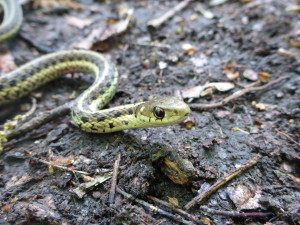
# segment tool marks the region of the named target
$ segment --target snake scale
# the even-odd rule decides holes
[[[0,77],[0,106],[4,105],[28,94],[37,88],[63,75],[70,73],[82,73],[93,74],[95,77],[93,84],[78,97],[71,110],[71,116],[79,128],[87,132],[100,133],[106,133],[129,129],[163,126],[178,123],[186,119],[190,112],[189,106],[182,101],[174,97],[159,98],[149,101],[133,104],[123,105],[112,108],[101,110],[113,97],[117,89],[118,83],[118,73],[116,68],[113,63],[103,57],[103,55],[89,50],[68,50],[42,56],[20,67],[14,71]],[[0,4],[4,13],[2,24],[0,26],[0,44],[10,39],[17,33],[21,26],[22,22],[22,7],[14,0],[0,0]]]

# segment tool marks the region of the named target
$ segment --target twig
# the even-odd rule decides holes
[[[273,213],[269,212],[265,213],[257,212],[247,213],[243,213],[227,211],[217,210],[209,208],[206,206],[201,206],[200,209],[209,213],[212,214],[227,216],[233,217],[246,218],[261,218],[268,217],[273,215]]]
[[[77,170],[71,169],[67,167],[55,164],[42,159],[37,158],[32,156],[27,156],[29,159],[40,162],[41,163],[54,167],[64,170],[75,173],[81,173],[79,174],[89,175],[89,173],[83,171],[79,171]]]
[[[120,162],[121,158],[121,155],[119,154],[117,159],[114,164],[112,180],[111,187],[109,193],[109,204],[113,204],[114,202],[116,188],[117,180],[117,176]]]
[[[218,181],[207,190],[203,193],[199,195],[194,198],[183,207],[188,210],[196,204],[201,202],[204,199],[209,196],[216,191],[223,185],[225,184],[238,175],[247,169],[251,167],[257,163],[260,159],[262,157],[258,156],[255,156],[254,158],[250,160],[250,162],[243,165],[242,166],[241,168],[235,171],[231,174],[228,176],[223,178]]]
[[[231,95],[227,97],[221,101],[216,103],[206,104],[192,104],[188,105],[193,109],[200,110],[205,110],[219,107],[223,106],[229,102],[242,96],[249,92],[258,91],[264,90],[280,82],[281,81],[289,78],[288,76],[284,76],[268,83],[262,86],[256,87],[251,87],[247,88],[237,91]]]
[[[277,133],[282,135],[289,139],[291,141],[299,146],[300,146],[300,143],[299,143],[292,138],[287,134],[278,130],[276,127],[275,130]]]
[[[153,29],[157,29],[159,27],[169,19],[175,15],[178,12],[186,7],[192,0],[185,0],[181,2],[173,8],[168,11],[160,17],[152,20],[147,23],[148,28]]]
[[[22,116],[22,120],[25,120],[31,115],[35,112],[37,106],[37,102],[36,98],[32,97],[31,96],[32,104],[31,109],[25,114]]]
[[[172,210],[193,221],[197,223],[198,224],[202,224],[202,222],[196,217],[192,215],[181,209],[176,208],[171,204],[167,202],[161,200],[153,196],[149,196],[148,194],[147,198],[164,206],[167,207]]]
[[[166,49],[170,49],[171,47],[171,46],[167,44],[155,43],[141,43],[133,42],[130,44],[134,45],[148,47],[162,48]]]
[[[187,221],[181,218],[179,218],[174,215],[159,208],[153,205],[142,200],[136,198],[130,194],[124,191],[117,187],[116,189],[117,193],[121,194],[122,195],[126,198],[130,200],[138,203],[142,205],[150,210],[160,214],[168,218],[180,223],[184,224],[191,225],[191,222],[189,221]]]
[[[70,108],[74,102],[75,101],[72,101],[46,112],[45,112],[38,116],[34,118],[17,128],[11,131],[10,131],[6,134],[6,138],[9,140],[20,136],[32,130],[37,128],[58,117],[63,116],[69,113],[70,112]]]

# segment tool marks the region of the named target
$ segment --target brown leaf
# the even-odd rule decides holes
[[[270,74],[264,72],[260,72],[258,73],[259,79],[263,82],[268,82],[268,81],[271,76]]]
[[[49,162],[51,163],[51,164],[59,166],[65,166],[65,167],[69,166],[73,164],[74,160],[68,157],[64,157],[60,156],[61,157],[58,157],[54,160]]]
[[[3,211],[8,213],[10,210],[13,204],[7,204],[9,205],[5,205],[0,209]]]
[[[230,60],[226,63],[224,70],[223,71],[223,72],[229,80],[233,80],[238,78],[239,76],[239,71],[238,73],[235,69],[237,66],[234,60],[232,59]]]

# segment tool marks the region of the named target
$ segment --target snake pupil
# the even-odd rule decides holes
[[[165,115],[164,109],[163,111],[162,109],[158,107],[154,107],[154,108],[153,112],[155,117],[159,119],[163,119]]]

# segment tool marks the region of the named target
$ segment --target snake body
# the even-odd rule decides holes
[[[48,54],[38,58],[20,67],[12,72],[0,77],[0,106],[22,97],[48,82],[68,73],[84,73],[93,74],[95,79],[92,85],[77,98],[76,103],[72,106],[71,115],[78,127],[87,132],[100,133],[105,133],[118,131],[128,129],[163,126],[178,123],[186,119],[191,110],[186,103],[174,97],[161,98],[150,101],[120,106],[108,109],[101,110],[113,97],[117,89],[118,83],[118,73],[114,65],[101,54],[88,50],[69,50],[60,52]],[[0,0],[0,4],[4,12],[4,19],[0,28],[0,42],[4,42],[16,34],[20,27],[22,22],[22,11],[20,6],[13,0]]]
[[[0,5],[3,10],[4,14],[3,21],[1,25],[0,26],[0,43],[2,43],[8,40],[16,34],[20,28],[21,27],[23,15],[21,6],[15,2],[17,1],[15,0],[0,0]]]

